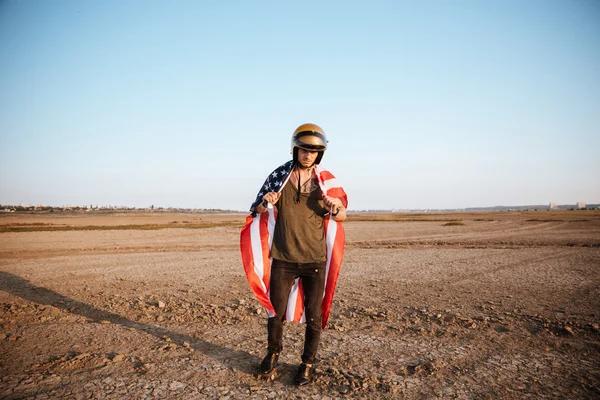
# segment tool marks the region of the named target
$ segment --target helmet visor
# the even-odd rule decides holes
[[[326,149],[327,145],[327,141],[325,136],[318,132],[312,131],[303,131],[295,134],[292,141],[293,142],[293,146],[313,151],[322,151]]]

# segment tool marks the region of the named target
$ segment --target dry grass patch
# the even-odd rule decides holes
[[[446,223],[441,226],[463,226],[465,225],[463,221],[450,221]]]
[[[45,224],[12,224],[0,226],[0,233],[13,232],[35,232],[58,231],[86,231],[109,230],[151,230],[172,229],[176,228],[185,229],[202,229],[218,227],[239,227],[240,223],[234,222],[196,223],[185,222],[181,223],[174,221],[167,224],[141,224],[119,225],[95,225],[73,226]]]
[[[347,221],[358,222],[450,222],[456,220],[449,218],[441,218],[438,216],[423,216],[412,214],[389,213],[375,214],[351,214],[348,215]]]

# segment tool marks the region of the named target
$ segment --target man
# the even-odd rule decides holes
[[[259,368],[259,376],[270,377],[274,372],[282,349],[283,325],[285,319],[306,322],[305,340],[301,363],[295,380],[297,385],[304,385],[311,382],[322,327],[326,325],[341,264],[345,238],[341,221],[346,219],[347,196],[332,174],[319,167],[328,143],[324,131],[316,124],[303,124],[292,134],[291,149],[294,158],[273,171],[266,180],[251,207],[251,213],[241,233],[241,248],[243,264],[251,287],[268,312],[268,351]]]

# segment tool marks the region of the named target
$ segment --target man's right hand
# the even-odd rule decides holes
[[[266,211],[267,207],[263,205],[265,201],[268,203],[273,204],[277,203],[281,195],[281,193],[273,192],[269,192],[263,196],[263,203],[257,205],[255,209],[258,213],[262,213]]]
[[[268,202],[269,203],[273,204],[277,203],[281,195],[281,193],[273,192],[269,192],[263,196],[263,200]]]

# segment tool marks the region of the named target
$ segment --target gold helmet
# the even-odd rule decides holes
[[[327,147],[328,142],[325,133],[322,128],[315,124],[310,123],[306,123],[299,126],[293,133],[291,143],[291,149],[294,161],[297,161],[297,148],[301,148],[305,150],[320,152],[315,162],[315,163],[319,164]]]

